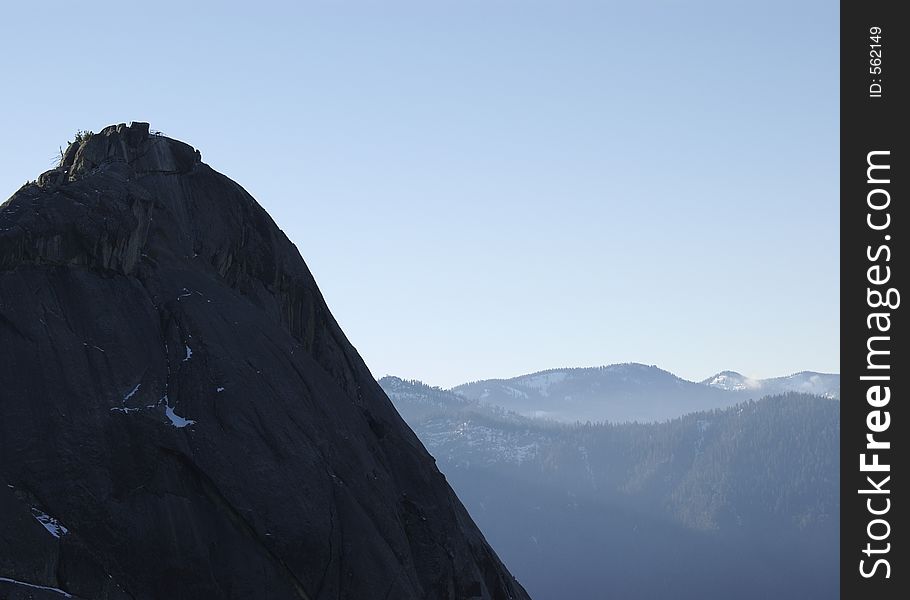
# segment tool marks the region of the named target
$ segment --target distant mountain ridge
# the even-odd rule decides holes
[[[792,392],[797,392],[817,395],[831,399],[840,399],[840,376],[836,374],[831,374],[808,371],[802,371],[787,376],[762,379],[753,379],[734,371],[723,371],[700,382],[702,384],[731,391],[743,391],[768,395]]]
[[[675,418],[696,411],[727,407],[749,399],[790,392],[806,393],[833,399],[839,398],[839,375],[805,371],[788,376],[768,379],[751,379],[733,371],[724,371],[700,382],[689,381],[656,366],[637,363],[623,363],[597,367],[552,369],[505,379],[480,380],[456,386],[449,391],[465,398],[496,406],[529,417],[549,419],[562,422],[623,422],[627,421],[652,422]]]
[[[745,401],[731,407],[695,412],[657,424],[568,424],[522,416],[498,406],[414,381],[385,376],[379,382],[402,416],[426,446],[483,531],[535,599],[600,598],[701,600],[708,598],[819,600],[838,596],[839,432],[839,401],[794,392]],[[554,396],[554,388],[567,380],[553,371],[525,376],[519,392],[537,387]],[[613,369],[632,380],[652,372],[634,368]],[[711,392],[737,394],[700,385]]]

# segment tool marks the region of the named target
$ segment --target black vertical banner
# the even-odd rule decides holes
[[[910,235],[906,212],[908,160],[906,145],[908,115],[906,42],[910,29],[897,13],[902,3],[848,0],[841,2],[841,151],[840,160],[841,206],[841,581],[841,598],[880,600],[906,598],[897,591],[910,589],[910,565],[905,561],[910,537],[905,530],[910,498],[896,489],[910,490],[910,471],[905,460],[910,439],[910,412],[902,406],[910,400],[910,367],[904,349],[908,343],[906,298],[901,298],[907,280],[906,237]]]

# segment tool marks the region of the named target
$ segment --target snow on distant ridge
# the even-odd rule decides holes
[[[701,382],[702,383],[709,386],[731,391],[756,390],[760,388],[763,383],[759,380],[752,379],[734,371],[724,371]]]
[[[784,386],[795,391],[824,396],[830,398],[839,398],[840,393],[839,389],[840,385],[839,376],[835,375],[810,372],[800,372],[784,377],[766,380],[780,386]]]
[[[827,398],[836,399],[840,397],[840,377],[836,374],[828,374],[805,371],[782,377],[763,379],[755,379],[747,377],[734,371],[723,371],[700,382],[704,385],[729,391],[754,391],[763,395],[777,394],[791,392],[798,392],[822,396]]]
[[[647,422],[669,418],[695,411],[723,407],[737,402],[793,392],[838,399],[840,395],[840,375],[805,371],[782,377],[762,379],[747,376],[732,370],[722,371],[700,382],[684,379],[655,365],[629,362],[596,367],[556,368],[503,379],[478,380],[462,384],[447,390],[465,399],[499,407],[528,417],[553,419],[566,422],[585,421],[634,421]]]

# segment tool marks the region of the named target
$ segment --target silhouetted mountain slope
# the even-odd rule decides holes
[[[658,424],[569,425],[526,418],[437,388],[389,377],[379,381],[399,410],[426,445],[487,536],[520,579],[538,599],[585,598],[651,598],[824,599],[838,596],[839,489],[839,402],[815,396],[791,394],[688,415]]]
[[[700,383],[685,380],[657,367],[634,363],[626,363],[600,367],[553,369],[507,379],[482,380],[457,386],[450,390],[469,399],[504,408],[529,417],[544,418],[571,423],[578,421],[645,422],[661,421],[697,411],[726,407],[743,401],[792,391],[822,395],[832,398],[839,398],[839,376],[807,372],[774,379],[753,380],[733,372],[723,372]]]
[[[59,166],[21,189],[0,208],[0,594],[5,598],[74,596],[89,599],[320,598],[397,599],[528,598],[489,547],[424,448],[396,412],[334,320],[299,253],[261,207],[239,185],[205,165],[190,145],[150,133],[147,124],[113,126],[68,147]]]

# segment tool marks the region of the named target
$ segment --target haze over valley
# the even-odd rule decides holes
[[[837,596],[839,521],[839,375],[804,372],[758,382],[728,371],[694,384],[651,365],[622,364],[598,368],[556,369],[503,380],[479,381],[446,390],[386,376],[379,383],[429,450],[487,538],[532,597],[542,600],[618,598],[629,599],[672,598],[700,600],[707,598],[822,600]],[[595,423],[611,416],[619,423]]]

